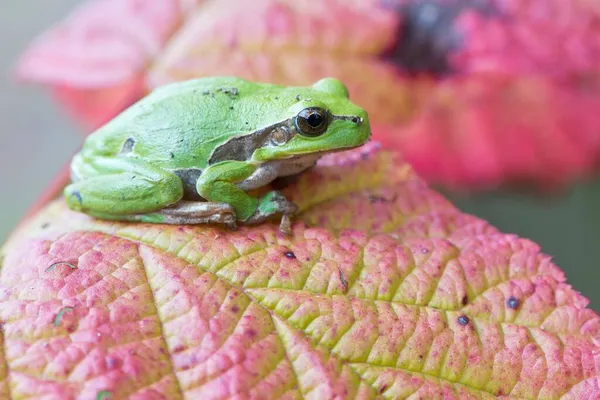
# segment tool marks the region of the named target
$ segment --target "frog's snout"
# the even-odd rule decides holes
[[[363,144],[370,140],[372,134],[369,120],[368,116],[365,112],[363,115],[359,115],[352,118],[351,120],[356,126],[359,131],[359,137],[362,145]]]

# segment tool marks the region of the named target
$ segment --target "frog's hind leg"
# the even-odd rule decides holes
[[[224,225],[231,229],[237,229],[235,209],[230,205],[226,203],[187,201],[183,200],[175,204],[159,211],[153,213],[137,215],[131,217],[139,217],[141,222],[153,222],[152,219],[158,219],[161,223],[170,224],[199,224],[214,223]]]
[[[67,204],[71,209],[95,216],[106,215],[112,215],[116,219],[128,220],[127,216],[134,214],[143,214],[160,210],[179,201],[183,196],[183,186],[179,177],[172,173],[139,159],[111,157],[90,157],[83,161],[81,155],[77,155],[72,162],[72,178],[74,182],[67,186],[63,193]]]
[[[235,212],[232,206],[226,203],[187,201],[183,200],[173,205],[158,211],[144,214],[118,215],[102,213],[89,212],[88,214],[102,219],[138,222],[184,225],[209,224],[221,224],[232,230],[237,228]]]
[[[72,175],[74,182],[65,188],[64,195],[69,208],[102,219],[124,221],[132,221],[173,224],[189,224],[220,223],[235,229],[235,210],[229,204],[207,202],[183,201],[183,185],[180,178],[172,172],[164,170],[142,160],[131,158],[91,157],[83,161],[81,155],[77,155],[72,162]]]

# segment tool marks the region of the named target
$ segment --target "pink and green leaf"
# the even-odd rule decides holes
[[[600,396],[600,319],[582,295],[570,288],[562,271],[531,241],[500,232],[484,221],[464,214],[427,186],[399,156],[371,145],[362,149],[330,156],[285,189],[286,195],[301,206],[290,237],[279,233],[277,221],[232,232],[209,226],[169,226],[104,222],[68,210],[60,198],[24,224],[5,245],[0,280],[0,317],[3,349],[0,353],[0,394],[3,398],[99,398],[166,398],[405,399],[592,399]]]

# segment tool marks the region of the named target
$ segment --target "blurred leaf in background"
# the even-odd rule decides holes
[[[153,87],[167,82],[209,75],[237,75],[253,80],[304,85],[330,74],[347,82],[353,99],[368,109],[375,126],[375,138],[400,151],[426,180],[452,188],[494,188],[501,184],[526,181],[545,188],[568,183],[594,172],[600,158],[600,119],[594,115],[600,107],[600,22],[600,10],[589,1],[402,0],[314,0],[303,2],[288,0],[225,1],[133,0],[91,0],[35,41],[19,62],[18,73],[22,79],[50,86],[58,99],[88,130],[102,124]]]
[[[368,109],[374,123],[374,138],[401,152],[424,179],[447,188],[461,207],[489,219],[506,231],[518,232],[536,240],[566,268],[573,283],[600,303],[600,293],[594,298],[597,256],[593,251],[600,236],[595,209],[600,200],[594,182],[570,190],[571,185],[594,176],[600,157],[600,77],[600,6],[589,0],[538,0],[524,1],[464,0],[314,0],[303,2],[288,0],[225,1],[135,0],[88,0],[68,17],[40,36],[23,55],[16,70],[21,80],[47,85],[58,101],[88,133],[157,85],[198,76],[233,74],[251,79],[286,84],[306,84],[329,74],[347,82],[353,99]],[[501,188],[506,191],[461,197],[461,193]],[[566,233],[566,228],[576,229],[577,234]]]
[[[36,87],[19,85],[11,73],[14,67],[14,63],[32,38],[48,25],[62,17],[80,1],[76,0],[54,0],[50,2],[33,0],[33,1],[0,2],[0,36],[5,39],[0,42],[0,112],[2,128],[0,136],[0,244],[22,217],[27,208],[40,196],[48,182],[58,173],[61,167],[80,145],[81,137],[71,121],[60,109],[59,104],[53,103],[47,93]]]

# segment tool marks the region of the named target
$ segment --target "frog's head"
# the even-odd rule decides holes
[[[369,120],[366,111],[350,101],[348,91],[345,85],[337,79],[325,78],[310,86],[296,91],[290,89],[289,93],[293,98],[292,105],[285,110],[285,121],[274,126],[270,134],[269,144],[256,150],[252,157],[254,161],[261,162],[270,160],[290,158],[304,155],[331,152],[358,147],[362,145],[369,139],[371,134]]]

